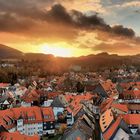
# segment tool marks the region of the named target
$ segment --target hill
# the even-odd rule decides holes
[[[71,66],[76,65],[81,66],[84,70],[88,71],[97,70],[103,68],[109,67],[120,66],[124,64],[127,65],[132,65],[139,66],[140,68],[140,55],[126,56],[120,56],[116,54],[109,54],[105,52],[98,54],[91,54],[87,56],[73,57],[66,58],[64,57],[54,57],[54,56],[50,54],[32,53],[23,53],[17,50],[4,45],[0,45],[0,58],[16,58],[25,60],[31,62],[31,63],[29,64],[33,64],[37,66],[35,67],[39,67],[46,69],[46,70],[51,69],[52,72],[52,70],[59,71],[64,70],[64,71],[68,70]],[[31,66],[29,67],[33,67],[33,65],[29,65]],[[33,60],[35,62],[33,63],[32,62]]]
[[[22,52],[12,48],[5,45],[0,44],[0,58],[20,58],[24,55],[23,54]]]

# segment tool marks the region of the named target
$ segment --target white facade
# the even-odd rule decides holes
[[[24,127],[24,134],[31,136],[37,134],[41,136],[43,132],[43,123],[33,123],[31,124],[25,124]]]
[[[11,128],[10,130],[8,130],[11,134],[11,132],[15,132],[16,131],[16,127]]]
[[[50,91],[51,93],[52,89],[53,88],[49,87],[45,89],[47,90],[45,91]]]
[[[26,107],[31,107],[31,103],[23,102],[21,102],[21,106]]]
[[[129,136],[124,130],[120,128],[117,132],[114,138],[112,139],[115,140],[129,140]]]
[[[17,122],[17,131],[18,131],[22,134],[24,134],[23,121],[23,119],[18,119]]]
[[[47,130],[46,132],[51,135],[52,134],[56,133],[55,132],[55,129],[51,129],[53,130]]]
[[[23,125],[23,120],[21,119],[17,121],[17,128],[13,128],[8,131],[11,132],[15,132],[16,130],[20,132],[22,134],[29,135],[27,136],[32,136],[36,134],[39,134],[37,135],[42,136],[44,134],[54,134],[55,133],[55,129],[47,130],[43,130],[43,122],[38,123],[24,124]],[[53,129],[53,124],[52,127]]]

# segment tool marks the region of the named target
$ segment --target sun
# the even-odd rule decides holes
[[[62,44],[57,45],[59,44],[50,44],[52,45],[48,44],[44,44],[42,45],[41,46],[41,53],[50,54],[52,54],[57,57],[59,56],[60,57],[71,57],[72,56],[72,52],[70,48],[68,48]]]

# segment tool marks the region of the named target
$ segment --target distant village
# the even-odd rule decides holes
[[[81,66],[72,66],[70,71],[59,75],[38,76],[34,75],[25,78],[23,77],[17,77],[13,75],[14,82],[1,82],[0,85],[0,140],[48,140],[46,139],[55,140],[130,140],[140,140],[140,74],[134,66],[127,68],[124,64],[120,68],[114,69],[104,69],[103,71],[91,72],[81,72]],[[6,63],[1,65],[1,67],[14,67],[14,64]]]

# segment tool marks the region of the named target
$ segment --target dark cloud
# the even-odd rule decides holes
[[[115,25],[117,26],[113,26],[112,29],[113,33],[120,35],[131,37],[134,37],[135,36],[135,32],[130,28],[125,28],[121,25]]]
[[[51,10],[47,11],[46,12],[45,18],[44,18],[47,22],[51,21],[52,22],[59,22],[57,23],[61,22],[60,23],[70,24],[74,21],[72,21],[72,17],[70,15],[62,5],[58,4],[57,4],[53,6],[52,6]]]
[[[64,24],[68,24],[72,26],[77,28],[92,29],[97,29],[95,28],[99,27],[103,29],[105,29],[109,28],[109,25],[106,24],[103,19],[97,16],[98,15],[93,15],[87,16],[87,15],[82,13],[82,12],[74,10],[68,11],[60,4],[57,4],[53,6],[52,7],[49,11],[46,11],[46,21],[49,22],[56,22],[60,23],[59,22]]]
[[[82,29],[91,30],[98,29],[104,31],[108,31],[106,32],[112,33],[118,36],[133,37],[135,36],[135,32],[130,28],[126,28],[121,25],[117,25],[112,27],[109,25],[105,23],[103,19],[96,15],[91,15],[89,16],[79,11],[73,10],[69,12],[62,6],[63,5],[58,4],[52,7],[50,11],[47,11],[46,18],[47,22],[49,18],[49,21],[58,22],[60,22],[66,24],[68,24],[74,27]]]
[[[80,27],[90,29],[95,29],[97,27],[101,27],[107,29],[109,27],[104,21],[104,20],[96,15],[92,15],[88,16],[85,14],[84,14],[81,12],[74,10],[71,11],[71,16],[73,20],[75,26],[76,25],[78,27]]]
[[[69,11],[69,13],[61,4],[57,4],[53,6],[52,7],[49,11],[46,11],[46,16],[45,14],[44,20],[46,20],[46,22],[50,22],[63,23],[63,24],[73,26],[74,28],[85,29],[95,29],[99,28],[106,29],[106,31],[109,27],[110,26],[106,24],[103,19],[99,17],[96,15],[87,16],[87,15],[82,13],[82,12],[74,10]]]
[[[8,32],[15,31],[21,31],[31,28],[36,22],[41,27],[37,26],[37,28],[44,28],[44,29],[48,28],[49,31],[49,25],[53,26],[54,24],[57,33],[52,34],[57,36],[60,32],[61,35],[61,30],[56,29],[56,27],[59,28],[60,24],[63,24],[66,33],[68,28],[78,32],[81,30],[93,31],[98,30],[106,32],[117,36],[122,36],[131,38],[136,36],[133,30],[128,28],[125,28],[121,25],[117,25],[113,27],[112,27],[104,22],[104,20],[97,15],[87,15],[79,11],[74,10],[70,11],[68,11],[60,4],[56,4],[52,6],[50,10],[46,10],[46,7],[48,7],[53,4],[55,0],[49,1],[51,0],[21,0],[19,3],[19,0],[0,0],[0,13],[4,13],[5,14],[0,14],[0,31],[4,31]],[[44,34],[43,30],[39,30]],[[39,33],[35,32],[33,33],[37,34]],[[47,32],[46,29],[45,32]],[[61,28],[62,30],[62,25]]]

